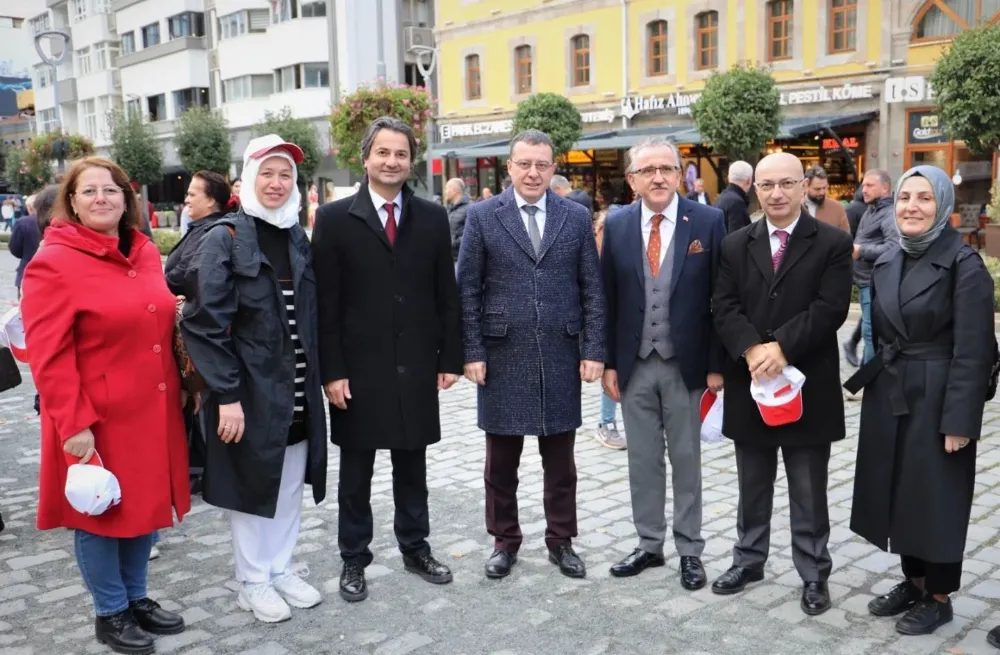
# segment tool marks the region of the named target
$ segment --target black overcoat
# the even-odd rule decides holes
[[[395,242],[391,247],[366,184],[355,195],[323,205],[317,212],[312,242],[319,294],[320,354],[324,383],[347,378],[352,396],[345,411],[330,405],[330,432],[332,443],[351,449],[417,449],[441,440],[437,381],[438,373],[462,374],[463,366],[459,298],[452,255],[449,221],[444,207],[419,198],[404,186],[401,215]]]
[[[203,485],[203,500],[215,506],[273,519],[294,405],[295,353],[288,324],[285,301],[276,273],[259,249],[254,219],[240,212],[221,219],[205,233],[184,284],[198,289],[194,301],[185,303],[180,329],[188,353],[210,391],[204,395],[202,409],[207,449]],[[306,388],[309,451],[306,478],[317,504],[325,498],[327,465],[326,425],[319,367],[316,286],[308,238],[300,226],[289,229],[289,254],[293,277],[298,338],[307,355]],[[240,401],[245,417],[246,430],[240,442],[226,444],[216,435],[219,405]],[[236,234],[232,236],[225,225],[233,225]]]
[[[903,277],[905,253],[898,249],[879,258],[873,272],[872,326],[883,368],[864,388],[850,529],[878,547],[933,562],[959,562],[963,556],[975,485],[976,441],[980,437],[986,393],[994,351],[993,281],[980,257],[949,226]],[[973,443],[950,455],[944,449],[945,434],[970,438]]]
[[[713,299],[715,326],[729,355],[724,372],[725,390],[723,433],[735,442],[763,446],[802,446],[827,444],[845,437],[845,419],[839,367],[840,357],[837,331],[846,319],[850,302],[852,278],[852,242],[849,234],[818,221],[803,211],[788,241],[782,265],[775,274],[765,218],[724,238],[720,266]],[[752,345],[777,341],[790,365],[800,370],[807,378],[802,391],[804,410],[801,420],[781,427],[769,427],[764,423],[750,393],[751,377],[743,355]]]

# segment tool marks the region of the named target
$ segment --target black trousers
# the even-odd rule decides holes
[[[961,586],[962,562],[952,563],[941,563],[927,562],[913,556],[901,555],[901,564],[903,573],[908,579],[919,578],[925,578],[924,588],[928,594],[949,594],[959,590]]]
[[[338,543],[343,562],[351,561],[366,567],[372,562],[373,556],[369,548],[373,535],[373,518],[370,500],[376,450],[363,449],[359,450],[341,448],[338,496],[339,513],[338,520]],[[426,539],[430,532],[426,475],[426,447],[414,450],[391,449],[393,496],[395,506],[394,531],[400,550],[404,555],[418,557],[431,551]]]

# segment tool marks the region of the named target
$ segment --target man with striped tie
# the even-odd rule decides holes
[[[816,220],[802,206],[805,184],[801,162],[788,152],[766,156],[756,167],[755,184],[766,218],[725,237],[713,302],[716,330],[729,355],[724,375],[726,381],[723,433],[735,443],[739,491],[736,544],[732,567],[712,584],[715,594],[733,594],[742,591],[748,583],[762,580],[768,552],[778,454],[780,448],[788,482],[793,562],[804,584],[800,604],[805,614],[818,615],[831,607],[826,581],[833,566],[827,546],[830,530],[826,490],[831,443],[845,437],[844,405],[840,379],[837,331],[847,317],[851,294],[853,245],[849,233]],[[751,381],[774,380],[788,365],[805,375],[800,419],[783,425],[766,425],[750,392]]]
[[[415,196],[406,184],[418,143],[408,124],[392,117],[381,117],[370,125],[361,145],[366,177],[357,194],[319,207],[312,240],[318,291],[321,372],[330,407],[331,441],[340,446],[338,537],[343,566],[340,582],[340,596],[349,602],[362,601],[369,595],[364,570],[372,561],[373,516],[370,501],[372,479],[377,450],[390,450],[395,511],[394,530],[405,569],[436,585],[452,581],[451,571],[433,557],[427,540],[430,529],[426,475],[426,448],[441,439],[438,392],[454,385],[463,369],[459,298],[453,263],[449,220],[444,207]]]

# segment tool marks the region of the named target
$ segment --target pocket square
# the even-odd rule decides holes
[[[705,251],[700,240],[697,239],[690,243],[688,250],[688,254],[697,254],[701,253]]]

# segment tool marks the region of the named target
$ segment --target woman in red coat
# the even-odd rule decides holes
[[[156,246],[137,229],[140,223],[139,203],[122,170],[109,160],[92,156],[75,163],[62,184],[45,244],[25,271],[22,310],[31,370],[41,397],[41,454],[38,529],[73,528],[77,561],[96,608],[96,638],[117,652],[153,653],[151,634],[175,634],[185,629],[181,616],[164,610],[146,596],[146,576],[153,531],[172,526],[174,512],[179,519],[190,510],[186,446],[179,373],[171,351],[176,299],[166,284]],[[66,501],[64,489],[69,461],[87,462],[95,452],[120,482],[122,503],[95,517],[80,514]]]

